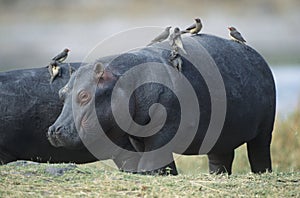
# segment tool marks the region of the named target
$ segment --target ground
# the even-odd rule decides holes
[[[235,174],[230,176],[224,175],[212,175],[204,173],[190,174],[181,174],[178,176],[147,176],[125,173],[109,168],[99,162],[83,165],[57,164],[52,165],[48,164],[22,163],[0,166],[0,197],[120,197],[118,196],[127,197],[300,197],[300,172],[276,172],[258,175],[250,173],[244,174]],[[57,170],[57,172],[48,170]]]

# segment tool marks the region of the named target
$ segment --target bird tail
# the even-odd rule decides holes
[[[49,83],[52,84],[54,80],[55,77],[53,75],[50,79]]]

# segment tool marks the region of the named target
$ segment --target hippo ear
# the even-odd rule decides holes
[[[96,63],[94,66],[94,72],[95,78],[99,80],[99,79],[103,77],[104,71],[104,67],[102,63]]]

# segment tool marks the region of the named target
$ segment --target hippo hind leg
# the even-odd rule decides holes
[[[209,164],[209,172],[212,174],[216,174],[227,173],[230,175],[232,172],[232,164],[234,157],[234,151],[233,151],[229,153],[226,153],[218,154],[212,153],[208,154]]]
[[[272,136],[270,132],[268,133],[261,133],[251,141],[247,142],[247,148],[249,163],[250,161],[251,170],[254,174],[255,173],[272,172],[271,162],[270,145]]]

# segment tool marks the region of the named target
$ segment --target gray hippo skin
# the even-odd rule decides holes
[[[130,97],[128,108],[131,116],[135,123],[146,125],[151,121],[149,111],[151,105],[158,103],[164,106],[167,115],[165,123],[158,133],[150,136],[142,136],[143,131],[138,134],[134,135],[121,129],[118,125],[112,113],[112,106],[119,104],[111,104],[112,91],[118,80],[127,74],[125,73],[139,64],[150,62],[162,63],[164,67],[168,68],[172,67],[168,61],[170,49],[166,43],[162,43],[121,54],[117,56],[101,58],[94,63],[80,68],[68,83],[70,90],[62,95],[65,102],[62,112],[55,122],[49,129],[48,133],[50,142],[55,146],[74,147],[81,147],[84,142],[82,138],[93,136],[93,132],[97,127],[94,121],[88,122],[92,117],[90,104],[95,107],[98,120],[107,137],[121,149],[109,149],[102,143],[102,154],[97,156],[99,160],[112,158],[120,169],[133,172],[144,173],[177,174],[176,166],[173,159],[172,152],[177,153],[180,143],[170,148],[169,153],[163,153],[163,156],[156,155],[150,156],[146,154],[168,144],[176,134],[180,120],[181,109],[178,99],[170,89],[158,83],[148,83],[138,87]],[[221,98],[227,105],[224,124],[216,142],[210,150],[205,153],[209,159],[209,168],[211,173],[221,173],[226,172],[230,175],[234,156],[234,149],[247,142],[248,156],[252,172],[260,173],[272,170],[271,165],[270,148],[275,112],[275,87],[272,74],[266,62],[257,52],[248,46],[229,40],[210,35],[202,34],[183,38],[185,48],[189,54],[193,53],[199,65],[203,64],[203,57],[207,56],[203,50],[191,50],[198,46],[202,46],[214,61],[223,79],[226,93],[225,98]],[[198,155],[208,129],[212,111],[212,104],[208,87],[203,77],[189,61],[183,57],[182,73],[189,81],[197,95],[201,117],[196,129],[196,134],[181,154],[190,155]],[[161,158],[170,158],[170,163],[157,168],[155,162]],[[122,149],[132,151],[138,151],[140,155],[128,157]],[[149,64],[148,76],[153,75],[155,67]],[[77,117],[73,119],[72,110],[76,106]],[[122,91],[122,87],[115,90],[122,95]],[[173,81],[175,88],[177,81]],[[186,135],[190,134],[186,128]],[[172,74],[170,78],[176,77]],[[92,140],[89,145],[93,145]]]
[[[68,70],[68,63],[62,66],[62,76],[56,78],[51,85],[49,84],[50,76],[46,67],[2,72],[0,74],[0,160],[0,164],[4,164],[16,160],[31,160],[39,162],[75,162],[80,163],[93,161],[97,160],[84,148],[77,150],[72,150],[64,148],[56,148],[51,145],[48,140],[47,135],[48,128],[53,122],[59,114],[62,108],[63,104],[59,99],[58,90],[66,84],[70,77]],[[70,64],[75,68],[80,67],[79,62]]]

